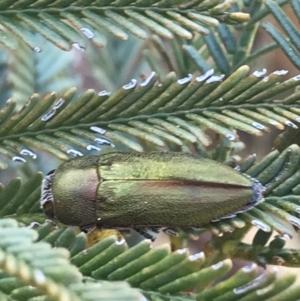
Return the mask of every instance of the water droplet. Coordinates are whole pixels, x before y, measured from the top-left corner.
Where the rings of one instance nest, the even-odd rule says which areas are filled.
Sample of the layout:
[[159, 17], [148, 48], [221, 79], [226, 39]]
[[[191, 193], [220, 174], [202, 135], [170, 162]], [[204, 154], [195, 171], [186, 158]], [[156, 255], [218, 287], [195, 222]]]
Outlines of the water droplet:
[[252, 125], [256, 128], [261, 130], [266, 128], [265, 127], [265, 126], [257, 122], [253, 122]]
[[46, 278], [44, 274], [41, 270], [37, 269], [36, 270], [35, 269], [33, 273], [34, 277], [34, 278], [37, 284], [41, 284], [40, 285], [45, 283], [46, 282]]
[[95, 142], [101, 145], [112, 145], [112, 144], [109, 140], [102, 138], [95, 138], [94, 141]]
[[115, 242], [116, 245], [120, 246], [124, 244], [126, 242], [125, 239], [121, 239], [121, 240]]
[[32, 49], [37, 53], [40, 53], [42, 50], [40, 47], [36, 46]]
[[253, 263], [253, 264], [246, 266], [245, 265], [242, 269], [244, 272], [249, 273], [251, 272], [257, 268], [257, 264]]
[[271, 228], [265, 223], [259, 220], [252, 220], [251, 223], [253, 225], [265, 232], [270, 232], [271, 230]]
[[270, 124], [275, 126], [279, 125], [279, 122], [275, 121], [277, 120], [270, 119], [269, 122]]
[[288, 72], [288, 70], [277, 70], [273, 72], [273, 74], [280, 75], [286, 75]]
[[99, 92], [98, 95], [99, 96], [107, 96], [111, 95], [111, 92], [108, 92], [107, 90], [103, 90]]
[[222, 80], [225, 76], [224, 74], [220, 74], [222, 75], [214, 76], [210, 77], [206, 82], [207, 83], [218, 82], [222, 81]]
[[61, 98], [53, 105], [53, 109], [58, 109], [59, 108], [64, 104], [65, 100], [66, 99]]
[[232, 134], [226, 134], [226, 138], [230, 140], [230, 141], [234, 141], [236, 138], [236, 136]]
[[139, 85], [143, 87], [148, 85], [153, 78], [156, 74], [154, 71], [152, 71], [149, 77], [145, 78], [147, 79], [143, 81], [143, 82]]
[[23, 158], [18, 156], [14, 156], [12, 159], [12, 161], [17, 162], [27, 163], [25, 162], [27, 161]]
[[300, 213], [300, 207], [297, 207], [295, 210], [296, 213]]
[[253, 71], [253, 75], [259, 78], [259, 77], [263, 77], [266, 73], [268, 71], [264, 68], [265, 69], [255, 71], [254, 73]]
[[269, 80], [269, 76], [267, 76], [263, 78], [263, 82], [267, 82]]
[[68, 154], [72, 155], [76, 157], [80, 156], [84, 156], [83, 155], [81, 152], [74, 149], [70, 149], [67, 151], [67, 155]]
[[55, 109], [51, 109], [51, 110], [46, 113], [46, 114], [42, 116], [41, 120], [43, 121], [47, 121], [51, 119], [56, 113], [56, 110]]
[[209, 70], [202, 75], [197, 77], [196, 76], [196, 81], [199, 82], [205, 81], [210, 77], [213, 75], [214, 71], [214, 69], [211, 69]]
[[124, 90], [127, 90], [135, 88], [137, 84], [137, 80], [135, 79], [131, 79], [131, 81], [127, 84], [122, 87]]
[[300, 229], [300, 220], [298, 218], [294, 217], [290, 217], [288, 220], [289, 222], [295, 226]]
[[94, 36], [94, 34], [90, 29], [86, 28], [82, 28], [80, 29], [81, 31], [87, 38], [92, 39]]
[[189, 261], [195, 261], [201, 258], [205, 258], [205, 256], [204, 252], [201, 252], [191, 255], [188, 257]]
[[177, 83], [181, 85], [181, 84], [185, 84], [190, 82], [191, 81], [193, 76], [191, 75], [193, 74], [188, 74], [187, 76], [181, 79], [179, 79], [178, 78]]
[[238, 295], [247, 293], [249, 291], [255, 288], [262, 283], [267, 278], [269, 273], [264, 273], [259, 276], [252, 281], [247, 283], [246, 285], [233, 289], [234, 294]]
[[41, 224], [37, 222], [31, 222], [30, 225], [27, 226], [27, 228], [31, 229], [35, 229], [39, 227], [40, 225], [41, 227]]
[[295, 129], [298, 129], [298, 127], [292, 122], [288, 120], [286, 120], [285, 123], [286, 125]]
[[90, 129], [93, 131], [103, 135], [103, 134], [107, 133], [105, 132], [107, 131], [99, 127], [95, 126], [91, 126]]
[[76, 49], [82, 51], [86, 50], [85, 49], [85, 47], [76, 42], [75, 42], [71, 44], [73, 45], [72, 46]]
[[177, 253], [182, 254], [183, 254], [187, 252], [187, 248], [184, 248], [176, 250]]
[[274, 238], [274, 239], [278, 239], [286, 241], [287, 239], [286, 238], [279, 235], [275, 235]]
[[294, 76], [292, 79], [296, 81], [300, 80], [300, 75], [296, 75], [298, 76]]
[[101, 148], [99, 148], [93, 145], [87, 145], [86, 149], [89, 151], [93, 150], [100, 151], [101, 151]]
[[283, 234], [282, 238], [284, 238], [286, 240], [291, 240], [292, 238], [293, 237], [286, 233], [284, 234]]
[[89, 253], [89, 251], [90, 250], [87, 249], [83, 250], [83, 254], [86, 255], [90, 254]]
[[223, 268], [224, 262], [222, 261], [219, 262], [211, 266], [214, 270], [217, 270], [221, 268], [222, 266]]
[[31, 151], [27, 149], [23, 149], [20, 151], [20, 155], [26, 155], [32, 157], [34, 159], [38, 158], [37, 157], [37, 155]]

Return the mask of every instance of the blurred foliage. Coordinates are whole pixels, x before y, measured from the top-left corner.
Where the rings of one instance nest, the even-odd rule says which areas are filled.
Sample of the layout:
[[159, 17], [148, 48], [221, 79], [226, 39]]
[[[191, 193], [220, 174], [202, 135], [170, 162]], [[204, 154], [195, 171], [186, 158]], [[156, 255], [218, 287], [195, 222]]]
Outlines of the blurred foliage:
[[[299, 134], [300, 112], [299, 76], [288, 76], [288, 70], [277, 70], [274, 59], [271, 72], [266, 70], [267, 59], [275, 49], [280, 49], [293, 68], [300, 68], [299, 0], [192, 0], [188, 1], [144, 0], [69, 0], [47, 1], [0, 0], [0, 89], [0, 165], [1, 169], [0, 206], [0, 300], [179, 300], [275, 300], [299, 300], [300, 291], [294, 274], [279, 275], [274, 265], [300, 267], [300, 251], [284, 246], [294, 234], [292, 227], [300, 229], [300, 163]], [[201, 228], [177, 229], [179, 236], [170, 239], [172, 243], [153, 248], [150, 241], [143, 240], [135, 233], [125, 237], [116, 230], [94, 231], [86, 235], [75, 228], [53, 223], [45, 218], [39, 204], [43, 174], [57, 167], [61, 161], [77, 156], [109, 152], [117, 150], [137, 151], [168, 150], [196, 153], [236, 168], [261, 182], [265, 187], [265, 201], [249, 211], [208, 224]], [[275, 129], [281, 132], [272, 145], [266, 145], [266, 136]], [[259, 161], [249, 148], [260, 150], [263, 146], [269, 150]], [[244, 242], [245, 236], [253, 226], [258, 229], [251, 243]], [[257, 40], [260, 33], [268, 34], [271, 42], [259, 44]], [[234, 266], [238, 259], [248, 262], [237, 271]], [[193, 241], [198, 243], [195, 253], [186, 247]], [[202, 247], [198, 246], [210, 232], [211, 237]], [[245, 140], [245, 133], [254, 138]], [[275, 17], [276, 22], [266, 18]]]

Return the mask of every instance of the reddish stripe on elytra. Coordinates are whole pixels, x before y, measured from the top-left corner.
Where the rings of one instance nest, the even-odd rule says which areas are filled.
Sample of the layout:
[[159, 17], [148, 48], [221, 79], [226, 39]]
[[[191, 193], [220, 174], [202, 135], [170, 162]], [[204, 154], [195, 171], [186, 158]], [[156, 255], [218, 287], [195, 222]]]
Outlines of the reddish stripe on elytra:
[[[235, 189], [239, 189], [244, 188], [242, 189], [248, 188], [252, 190], [253, 186], [251, 185], [247, 186], [235, 184], [220, 183], [214, 182], [205, 182], [194, 180], [179, 179], [173, 180], [143, 180], [141, 179], [137, 181], [143, 181], [147, 186], [164, 187], [184, 186], [199, 187], [199, 186], [211, 188], [217, 188], [215, 187], [222, 188]], [[130, 180], [128, 181], [126, 182], [130, 182]]]

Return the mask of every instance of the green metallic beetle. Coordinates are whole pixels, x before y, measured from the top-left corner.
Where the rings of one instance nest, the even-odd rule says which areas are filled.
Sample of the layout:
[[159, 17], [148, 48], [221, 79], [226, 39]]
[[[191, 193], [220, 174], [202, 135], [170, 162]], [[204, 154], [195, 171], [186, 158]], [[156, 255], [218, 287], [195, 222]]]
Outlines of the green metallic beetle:
[[254, 206], [263, 199], [263, 188], [260, 183], [223, 164], [191, 154], [171, 152], [131, 153], [116, 152], [97, 156], [90, 156], [77, 158], [64, 162], [58, 169], [48, 173], [43, 182], [42, 191], [41, 205], [47, 215], [58, 220], [64, 224], [78, 226], [84, 229], [95, 226], [101, 228], [134, 229], [147, 237], [147, 230], [186, 228], [202, 226], [216, 219], [225, 218], [247, 210]]

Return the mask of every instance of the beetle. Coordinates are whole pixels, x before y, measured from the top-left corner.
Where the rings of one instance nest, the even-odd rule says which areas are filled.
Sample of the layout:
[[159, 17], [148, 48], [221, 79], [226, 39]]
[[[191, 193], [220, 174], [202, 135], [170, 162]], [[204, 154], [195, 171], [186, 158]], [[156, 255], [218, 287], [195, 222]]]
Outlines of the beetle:
[[155, 231], [162, 229], [177, 234], [171, 229], [203, 226], [217, 219], [227, 218], [238, 213], [248, 210], [263, 200], [263, 186], [257, 181], [221, 163], [192, 154], [175, 152], [160, 152], [138, 153], [115, 152], [96, 156], [88, 156], [76, 158], [66, 161], [55, 170], [49, 172], [42, 182], [42, 189], [41, 206], [49, 217], [54, 218], [66, 225], [80, 226], [83, 231], [95, 226], [99, 228], [113, 228], [121, 230], [134, 229], [148, 238], [153, 238], [147, 233], [148, 229]]

